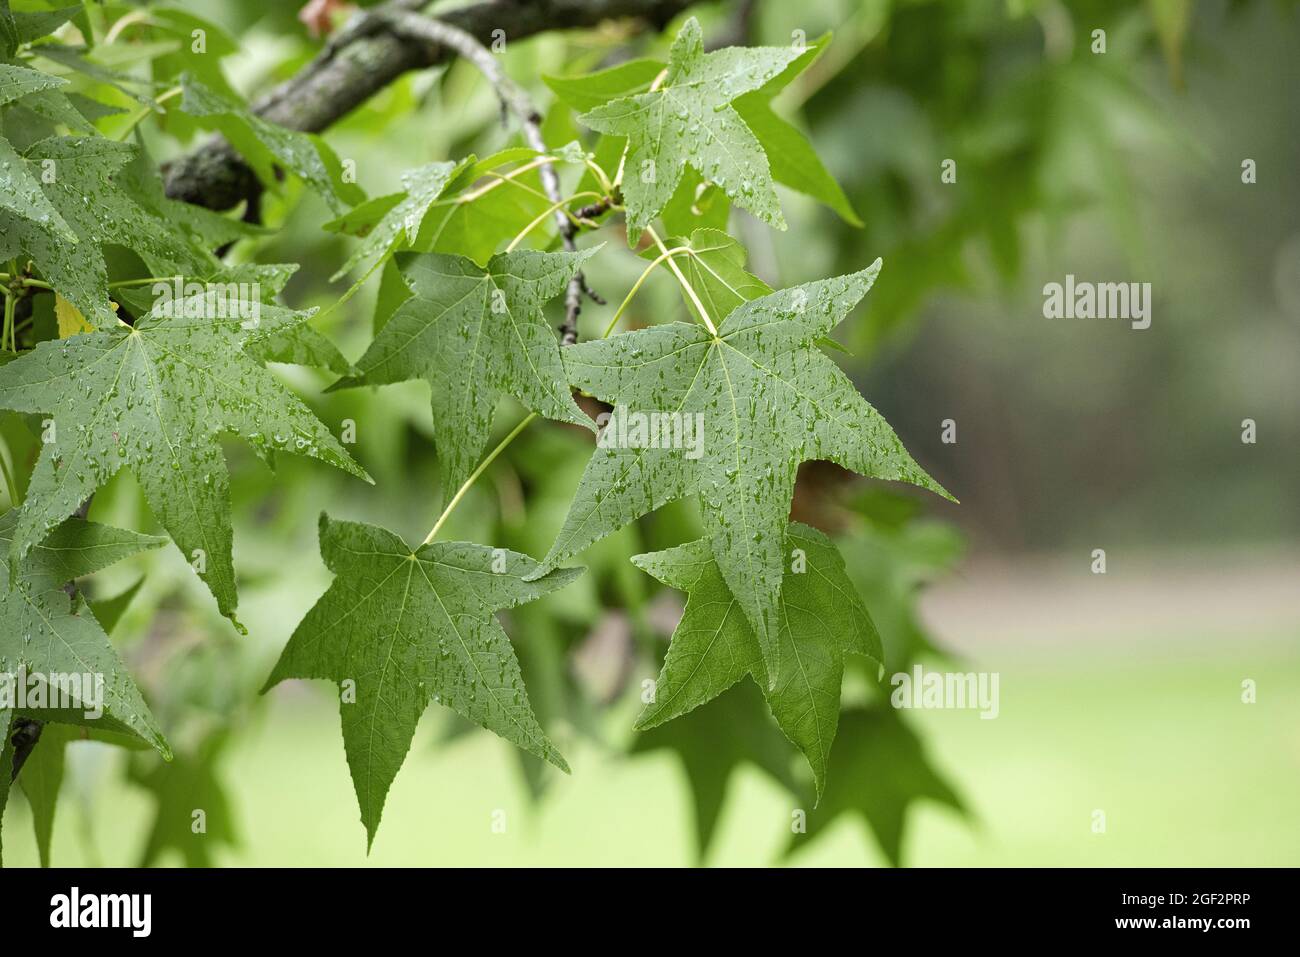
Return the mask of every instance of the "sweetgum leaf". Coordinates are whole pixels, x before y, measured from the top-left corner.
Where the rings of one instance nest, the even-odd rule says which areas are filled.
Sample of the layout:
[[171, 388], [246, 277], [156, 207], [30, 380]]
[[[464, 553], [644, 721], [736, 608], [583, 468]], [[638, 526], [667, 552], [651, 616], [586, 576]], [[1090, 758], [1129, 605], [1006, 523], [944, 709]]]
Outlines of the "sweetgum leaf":
[[97, 136], [49, 137], [31, 146], [24, 155], [27, 162], [39, 170], [48, 164], [53, 173], [50, 183], [42, 182], [48, 197], [84, 243], [114, 243], [132, 249], [162, 276], [176, 271], [200, 275], [216, 261], [193, 244], [187, 235], [140, 204], [125, 188], [133, 179], [123, 171], [138, 156], [138, 147]]
[[798, 58], [799, 50], [781, 47], [729, 48], [705, 54], [700, 23], [693, 17], [687, 20], [672, 45], [666, 77], [657, 89], [613, 100], [580, 116], [582, 123], [602, 133], [626, 137], [629, 143], [622, 189], [626, 202], [629, 240], [633, 242], [669, 202], [687, 166], [697, 169], [705, 179], [720, 186], [734, 202], [776, 228], [786, 227], [765, 154], [756, 137], [730, 103], [741, 95], [760, 88]]
[[639, 734], [630, 749], [635, 755], [663, 750], [672, 752], [682, 763], [694, 807], [697, 856], [701, 861], [706, 857], [718, 825], [732, 775], [743, 765], [755, 765], [801, 802], [806, 795], [793, 771], [798, 757], [788, 741], [768, 718], [766, 705], [753, 684], [747, 682], [736, 685], [724, 692], [706, 708], [701, 708]]
[[[571, 384], [616, 407], [602, 441], [589, 462], [565, 522], [544, 563], [548, 569], [625, 524], [671, 501], [698, 493], [710, 546], [723, 576], [758, 637], [771, 683], [780, 678], [778, 602], [783, 575], [784, 536], [797, 469], [804, 460], [825, 459], [869, 477], [905, 481], [947, 495], [913, 460], [886, 421], [865, 401], [842, 371], [816, 345], [866, 294], [879, 270], [879, 261], [855, 274], [803, 284], [740, 304], [719, 324], [716, 336], [700, 325], [676, 322], [576, 345], [562, 351]], [[684, 448], [652, 448], [648, 436], [629, 431], [649, 413], [670, 414], [669, 422], [700, 428], [697, 440]]]
[[[825, 167], [805, 135], [791, 123], [777, 114], [771, 106], [772, 99], [818, 59], [832, 39], [829, 32], [801, 50], [792, 49], [795, 55], [785, 68], [758, 88], [742, 94], [732, 101], [732, 106], [761, 146], [774, 180], [828, 205], [851, 225], [862, 226], [861, 222], [838, 183]], [[580, 76], [543, 78], [564, 103], [579, 111], [593, 111], [612, 101], [646, 93], [665, 64], [651, 59], [637, 59], [603, 70]], [[697, 180], [686, 195], [679, 188], [674, 197], [693, 196], [699, 175], [689, 169], [683, 183], [693, 176]], [[672, 232], [675, 228], [667, 223], [671, 200], [664, 208], [665, 223]]]
[[883, 657], [879, 636], [845, 572], [844, 563], [834, 543], [820, 531], [795, 522], [787, 529], [788, 563], [779, 603], [777, 643], [781, 664], [779, 680], [771, 687], [766, 675], [763, 652], [738, 603], [723, 578], [707, 541], [702, 539], [667, 550], [633, 557], [633, 562], [664, 583], [689, 593], [684, 615], [673, 636], [656, 688], [655, 701], [645, 707], [637, 722], [638, 729], [652, 728], [705, 704], [745, 677], [751, 675], [763, 690], [772, 714], [788, 739], [800, 749], [812, 769], [818, 798], [824, 789], [830, 748], [836, 734], [845, 653], [858, 653], [879, 662]]
[[519, 250], [494, 256], [484, 269], [468, 258], [433, 253], [407, 256], [400, 261], [401, 274], [412, 294], [391, 316], [357, 364], [360, 375], [339, 381], [333, 388], [383, 384], [424, 377], [432, 389], [433, 426], [445, 487], [449, 495], [469, 476], [485, 450], [499, 398], [506, 393], [547, 418], [591, 428], [591, 420], [578, 409], [569, 390], [557, 338], [542, 314], [542, 304], [560, 293], [593, 250], [574, 253]]
[[13, 107], [25, 109], [55, 123], [61, 123], [78, 132], [92, 134], [98, 133], [96, 128], [76, 107], [66, 95], [56, 90], [42, 90], [26, 95], [11, 105]]
[[463, 542], [427, 543], [412, 549], [391, 531], [371, 525], [333, 520], [322, 514], [320, 526], [321, 554], [336, 579], [294, 632], [263, 691], [289, 678], [318, 678], [351, 683], [354, 701], [342, 694], [340, 707], [345, 748], [368, 840], [372, 845], [389, 788], [404, 760], [420, 717], [433, 700], [567, 772], [568, 766], [542, 730], [532, 710], [510, 640], [495, 619], [496, 611], [534, 600], [573, 581], [582, 569], [559, 569], [530, 582], [524, 579], [540, 570], [536, 561], [520, 553]]
[[21, 107], [57, 123], [62, 123], [76, 130], [92, 134], [96, 132], [93, 126], [59, 89], [67, 85], [66, 80], [20, 66], [0, 63], [0, 107]]
[[819, 806], [808, 814], [806, 833], [792, 835], [786, 849], [787, 855], [825, 830], [841, 815], [860, 816], [869, 826], [889, 861], [897, 867], [901, 860], [907, 813], [911, 804], [928, 799], [966, 814], [962, 800], [930, 763], [918, 738], [893, 708], [882, 702], [873, 707], [848, 709], [841, 715], [840, 730], [830, 760], [832, 775]]
[[[214, 852], [218, 846], [235, 846], [239, 843], [230, 800], [219, 774], [219, 763], [231, 738], [229, 728], [217, 728], [206, 735], [193, 750], [179, 752], [173, 761], [166, 763], [154, 762], [150, 767], [135, 759], [128, 767], [128, 778], [151, 795], [156, 805], [152, 824], [138, 862], [139, 867], [156, 866], [164, 853], [169, 850], [178, 851], [187, 867], [208, 867], [214, 864]], [[193, 828], [193, 813], [196, 808], [204, 811], [206, 831], [196, 834]]]
[[[84, 709], [31, 712], [35, 718], [124, 731], [135, 735], [169, 758], [171, 753], [135, 684], [95, 618], [83, 609], [76, 609], [64, 588], [65, 583], [93, 572], [139, 552], [162, 545], [163, 539], [73, 519], [57, 527], [43, 543], [37, 545], [18, 563], [15, 575], [8, 560], [0, 563], [0, 672], [15, 674], [22, 669], [29, 675], [70, 674], [104, 675], [102, 719], [85, 718]], [[21, 514], [13, 509], [0, 517], [0, 547], [13, 545]]]
[[202, 295], [163, 304], [135, 324], [38, 344], [33, 351], [0, 368], [0, 409], [51, 414], [54, 440], [43, 444], [14, 533], [10, 557], [20, 560], [52, 529], [124, 466], [133, 470], [156, 516], [189, 561], [206, 569], [200, 574], [225, 616], [233, 617], [237, 600], [232, 562], [228, 475], [218, 440], [221, 433], [239, 433], [260, 452], [289, 451], [312, 456], [358, 476], [369, 479], [310, 410], [243, 349], [247, 340], [306, 317], [261, 303], [258, 330], [246, 330], [239, 314], [250, 315], [253, 303], [228, 303], [227, 318], [201, 318], [206, 309]]

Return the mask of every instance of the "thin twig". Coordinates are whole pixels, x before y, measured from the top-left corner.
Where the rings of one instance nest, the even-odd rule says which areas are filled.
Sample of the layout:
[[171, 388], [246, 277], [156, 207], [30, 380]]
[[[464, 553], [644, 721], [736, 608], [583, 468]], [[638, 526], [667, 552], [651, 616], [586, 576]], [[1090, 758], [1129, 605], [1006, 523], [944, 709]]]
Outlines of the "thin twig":
[[[521, 123], [525, 140], [530, 148], [544, 155], [548, 152], [541, 130], [542, 117], [529, 95], [505, 73], [495, 55], [470, 33], [443, 21], [409, 12], [389, 9], [384, 11], [383, 18], [396, 33], [451, 49], [478, 69], [493, 88], [502, 104], [503, 110], [514, 114]], [[553, 213], [564, 250], [576, 252], [575, 236], [579, 227], [564, 208], [566, 203], [554, 164], [549, 160], [540, 164], [538, 170], [544, 192], [554, 207]], [[569, 281], [565, 296], [565, 319], [561, 329], [561, 345], [571, 345], [577, 340], [577, 321], [584, 292], [589, 292], [583, 273], [577, 272]]]

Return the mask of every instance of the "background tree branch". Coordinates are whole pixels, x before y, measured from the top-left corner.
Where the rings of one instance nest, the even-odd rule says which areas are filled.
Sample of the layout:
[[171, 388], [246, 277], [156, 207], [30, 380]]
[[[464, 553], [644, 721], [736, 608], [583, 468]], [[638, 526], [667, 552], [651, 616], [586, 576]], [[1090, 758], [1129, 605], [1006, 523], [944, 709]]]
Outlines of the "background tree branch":
[[[252, 104], [254, 112], [272, 122], [294, 130], [319, 133], [409, 70], [431, 67], [448, 61], [456, 52], [446, 45], [405, 31], [399, 33], [391, 28], [392, 17], [428, 5], [420, 0], [392, 0], [354, 17], [305, 68]], [[504, 30], [508, 41], [519, 40], [544, 31], [594, 26], [609, 19], [634, 18], [660, 29], [695, 0], [488, 0], [439, 13], [440, 21], [464, 31], [482, 43], [489, 43], [495, 30]], [[166, 190], [169, 197], [214, 209], [225, 209], [260, 195], [260, 183], [225, 138], [217, 134], [166, 167]]]

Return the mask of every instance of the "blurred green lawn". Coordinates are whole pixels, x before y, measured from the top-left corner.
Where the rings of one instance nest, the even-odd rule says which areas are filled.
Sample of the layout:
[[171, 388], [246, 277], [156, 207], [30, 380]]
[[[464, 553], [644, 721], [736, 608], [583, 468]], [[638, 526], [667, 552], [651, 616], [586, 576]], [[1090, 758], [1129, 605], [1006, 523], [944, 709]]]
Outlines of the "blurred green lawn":
[[[1182, 635], [1182, 643], [1108, 640], [1096, 651], [1075, 642], [1063, 650], [1043, 646], [1002, 648], [996, 653], [1001, 669], [1001, 715], [984, 721], [974, 712], [914, 712], [933, 758], [975, 810], [973, 823], [931, 805], [915, 807], [905, 848], [907, 862], [918, 865], [1300, 865], [1300, 659], [1294, 634], [1240, 635]], [[483, 732], [437, 746], [438, 725], [427, 718], [391, 793], [373, 852], [368, 858], [341, 743], [336, 706], [323, 685], [278, 694], [265, 720], [239, 741], [223, 765], [237, 812], [242, 848], [217, 854], [222, 863], [256, 865], [674, 865], [694, 862], [691, 812], [681, 767], [663, 751], [636, 758], [609, 757], [592, 747], [566, 748], [575, 775], [554, 780], [540, 807], [531, 810], [516, 763], [502, 744]], [[79, 807], [65, 792], [54, 839], [54, 864], [135, 864], [151, 812], [149, 799], [125, 784], [115, 766], [107, 768], [93, 810], [95, 855], [83, 853]], [[709, 864], [756, 865], [774, 862], [789, 823], [789, 799], [756, 769], [735, 775]], [[844, 819], [791, 860], [797, 864], [880, 865], [883, 857], [861, 822]], [[15, 797], [6, 819], [5, 852], [10, 865], [32, 865], [37, 860], [26, 801]], [[1240, 683], [1247, 676], [1258, 681], [1258, 703], [1240, 703]], [[1108, 831], [1100, 836], [1091, 830], [1093, 809], [1105, 810]], [[492, 811], [506, 811], [506, 834], [492, 833]]]

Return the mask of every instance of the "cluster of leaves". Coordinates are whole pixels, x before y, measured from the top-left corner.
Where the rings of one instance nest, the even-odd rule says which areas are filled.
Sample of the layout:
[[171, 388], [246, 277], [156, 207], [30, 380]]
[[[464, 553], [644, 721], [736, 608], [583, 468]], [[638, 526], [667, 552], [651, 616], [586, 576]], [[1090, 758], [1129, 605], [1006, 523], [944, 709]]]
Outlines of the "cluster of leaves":
[[[218, 439], [224, 433], [239, 433], [268, 460], [279, 449], [319, 458], [359, 476], [365, 475], [324, 425], [265, 368], [266, 361], [292, 359], [345, 369], [349, 366], [306, 323], [308, 315], [259, 301], [228, 301], [220, 317], [207, 310], [207, 282], [228, 283], [274, 295], [295, 267], [227, 267], [211, 250], [249, 233], [241, 223], [169, 200], [141, 147], [105, 137], [92, 122], [117, 110], [89, 94], [110, 89], [141, 104], [142, 115], [163, 108], [130, 77], [107, 70], [49, 34], [85, 12], [20, 13], [0, 2], [0, 223], [0, 260], [5, 261], [5, 356], [0, 371], [0, 407], [27, 415], [43, 440], [24, 489], [25, 502], [0, 518], [5, 543], [0, 669], [8, 674], [96, 674], [105, 677], [104, 718], [85, 718], [93, 707], [5, 711], [0, 718], [6, 732], [16, 720], [79, 724], [97, 734], [134, 735], [170, 759], [172, 752], [99, 622], [65, 588], [69, 582], [162, 541], [69, 518], [123, 467], [133, 471], [161, 525], [194, 566], [222, 613], [234, 620], [236, 597], [227, 470]], [[141, 296], [141, 289], [158, 281], [174, 289], [172, 277], [200, 290], [169, 299]], [[59, 776], [41, 770], [61, 749], [61, 730], [38, 747], [35, 780]], [[299, 135], [258, 127], [272, 148]], [[59, 73], [83, 76], [78, 85]]]
[[[581, 578], [562, 564], [679, 499], [699, 502], [703, 537], [632, 559], [640, 569], [689, 597], [639, 727], [662, 733], [699, 708], [710, 724], [674, 746], [715, 783], [740, 759], [754, 760], [800, 790], [769, 738], [728, 721], [735, 683], [752, 677], [783, 737], [800, 751], [832, 810], [863, 808], [895, 859], [906, 798], [923, 794], [956, 804], [895, 715], [878, 706], [850, 710], [851, 740], [837, 748], [844, 670], [853, 659], [871, 687], [887, 651], [834, 540], [789, 516], [800, 464], [824, 459], [867, 477], [902, 481], [945, 495], [824, 350], [832, 332], [871, 289], [881, 264], [775, 292], [745, 269], [745, 249], [725, 231], [733, 204], [783, 229], [778, 182], [811, 195], [854, 223], [856, 214], [803, 135], [769, 104], [828, 44], [705, 51], [700, 24], [688, 18], [663, 62], [642, 58], [588, 76], [547, 81], [595, 139], [540, 152], [518, 147], [407, 171], [393, 194], [367, 199], [323, 140], [273, 126], [248, 111], [212, 64], [172, 43], [148, 83], [110, 70], [49, 34], [83, 13], [20, 15], [0, 0], [0, 105], [7, 139], [0, 138], [0, 260], [9, 261], [0, 407], [34, 417], [44, 435], [20, 506], [0, 519], [7, 554], [0, 670], [105, 672], [110, 690], [101, 722], [71, 714], [2, 713], [5, 730], [17, 719], [64, 722], [141, 739], [171, 757], [155, 721], [101, 628], [65, 585], [107, 563], [165, 541], [69, 518], [123, 467], [133, 472], [157, 520], [232, 622], [237, 605], [227, 467], [217, 439], [236, 433], [270, 464], [278, 451], [296, 452], [368, 479], [331, 432], [265, 368], [269, 361], [317, 365], [340, 375], [333, 389], [427, 380], [446, 508], [424, 541], [413, 546], [388, 529], [321, 515], [320, 551], [335, 580], [295, 630], [264, 687], [295, 677], [337, 682], [345, 748], [369, 842], [422, 714], [433, 701], [566, 772], [524, 687], [519, 659], [496, 614], [510, 608], [526, 623], [528, 604]], [[337, 274], [380, 275], [372, 344], [353, 367], [307, 322], [309, 315], [274, 303], [293, 266], [227, 265], [211, 251], [257, 231], [227, 216], [201, 213], [167, 199], [140, 146], [104, 137], [95, 121], [111, 114], [89, 94], [138, 103], [121, 135], [180, 95], [166, 125], [220, 130], [272, 190], [287, 170], [338, 214], [325, 228], [360, 240]], [[698, 458], [684, 449], [604, 442], [591, 456], [543, 561], [506, 547], [435, 540], [445, 520], [474, 482], [535, 416], [595, 431], [573, 393], [615, 409], [606, 427], [617, 435], [627, 415], [676, 415], [700, 422]], [[562, 348], [544, 309], [602, 247], [560, 252], [540, 171], [545, 164], [573, 169], [578, 185], [557, 207], [582, 230], [624, 223], [628, 244], [679, 280], [689, 317]], [[45, 849], [66, 735], [39, 744], [32, 787]], [[829, 772], [842, 748], [866, 753], [844, 763], [895, 761], [898, 786], [836, 790]], [[186, 786], [217, 792], [207, 770], [225, 738], [209, 733], [196, 747]], [[531, 413], [485, 458], [504, 395]], [[213, 316], [207, 289], [215, 282], [259, 289]], [[143, 288], [174, 275], [201, 286], [178, 297], [143, 295]], [[703, 844], [712, 830], [720, 790], [698, 809]], [[140, 771], [134, 779], [164, 796], [175, 781]], [[177, 16], [152, 27], [186, 35], [196, 20]], [[36, 298], [52, 298], [56, 324], [36, 322]], [[160, 818], [147, 858], [170, 840]], [[18, 304], [33, 316], [19, 335]]]

